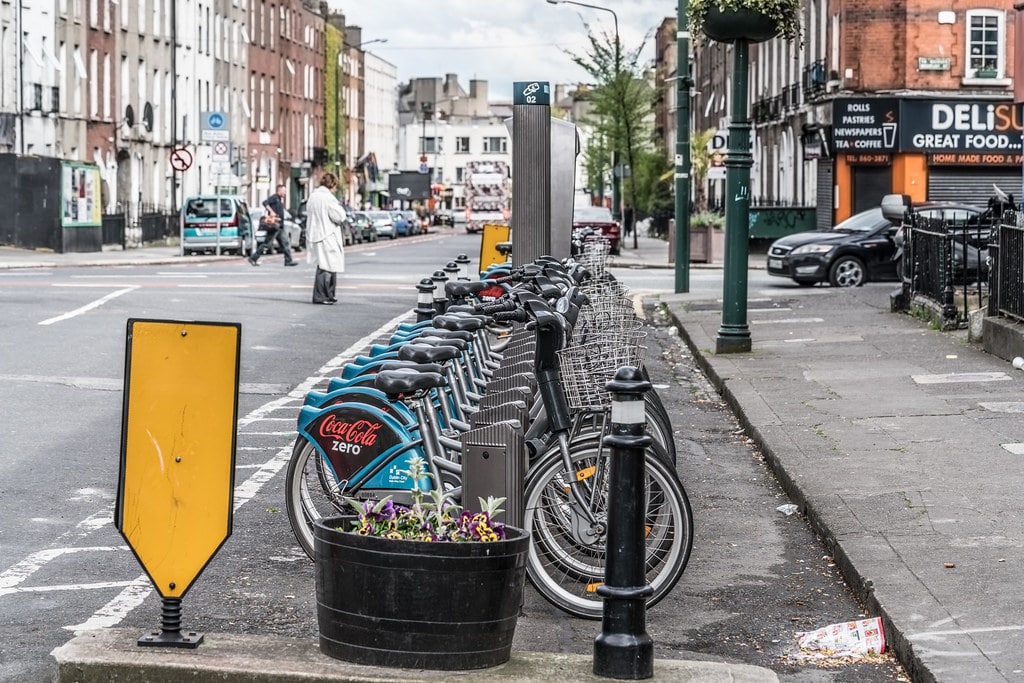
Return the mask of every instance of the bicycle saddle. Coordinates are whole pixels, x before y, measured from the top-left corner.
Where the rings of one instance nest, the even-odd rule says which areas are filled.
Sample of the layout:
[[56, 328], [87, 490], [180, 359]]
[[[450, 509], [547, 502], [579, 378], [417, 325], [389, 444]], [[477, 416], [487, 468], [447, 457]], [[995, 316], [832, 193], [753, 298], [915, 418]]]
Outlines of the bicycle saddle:
[[440, 374], [444, 374], [445, 370], [443, 366], [435, 363], [418, 363], [406, 360], [393, 360], [382, 364], [377, 372], [384, 371], [406, 369], [411, 369], [420, 372], [431, 372]]
[[401, 360], [408, 360], [420, 363], [441, 363], [456, 358], [461, 352], [452, 346], [435, 346], [426, 344], [412, 343], [402, 346], [398, 351], [398, 355]]
[[375, 387], [390, 397], [427, 390], [437, 387], [447, 386], [447, 379], [441, 374], [430, 372], [421, 372], [408, 368], [394, 370], [382, 371], [376, 375]]
[[459, 339], [468, 342], [473, 341], [474, 336], [471, 332], [463, 330], [450, 330], [434, 327], [427, 327], [421, 329], [416, 337], [412, 337], [411, 340], [416, 340], [420, 337], [436, 337], [444, 339]]
[[479, 316], [458, 316], [440, 315], [434, 317], [432, 321], [435, 327], [446, 330], [463, 331], [471, 332], [483, 328], [486, 324], [486, 319]]
[[445, 292], [449, 299], [461, 299], [481, 291], [490, 287], [492, 283], [484, 281], [448, 281], [445, 285]]
[[425, 335], [414, 339], [413, 342], [416, 343], [428, 344], [434, 346], [448, 346], [453, 347], [461, 351], [465, 351], [469, 345], [466, 340], [454, 338], [445, 338], [434, 336]]

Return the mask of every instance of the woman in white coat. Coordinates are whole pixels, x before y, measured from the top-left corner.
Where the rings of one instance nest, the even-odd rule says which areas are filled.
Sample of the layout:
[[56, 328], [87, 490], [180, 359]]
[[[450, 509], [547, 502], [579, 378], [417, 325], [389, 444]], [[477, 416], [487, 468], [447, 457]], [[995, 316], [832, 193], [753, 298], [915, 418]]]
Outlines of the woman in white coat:
[[317, 267], [312, 298], [313, 304], [333, 305], [337, 300], [335, 295], [337, 274], [345, 271], [344, 240], [341, 227], [346, 219], [346, 212], [333, 193], [339, 182], [333, 173], [324, 173], [317, 188], [311, 194], [307, 201], [307, 213], [306, 238], [309, 255]]

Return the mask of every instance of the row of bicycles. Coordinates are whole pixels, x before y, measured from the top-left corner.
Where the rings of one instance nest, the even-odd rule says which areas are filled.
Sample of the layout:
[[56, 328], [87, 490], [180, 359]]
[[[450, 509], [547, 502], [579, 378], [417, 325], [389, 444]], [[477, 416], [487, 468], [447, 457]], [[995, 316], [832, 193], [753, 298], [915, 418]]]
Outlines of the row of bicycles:
[[[309, 392], [298, 417], [296, 441], [286, 474], [286, 504], [290, 522], [301, 547], [312, 557], [314, 521], [351, 512], [351, 502], [387, 497], [406, 503], [414, 486], [438, 486], [460, 498], [468, 437], [477, 425], [500, 420], [522, 439], [520, 510], [508, 510], [531, 535], [526, 574], [539, 593], [556, 607], [581, 618], [601, 618], [603, 603], [596, 589], [604, 580], [611, 449], [602, 442], [610, 427], [610, 396], [604, 386], [620, 366], [643, 367], [645, 332], [626, 290], [606, 271], [607, 243], [586, 242], [575, 256], [563, 260], [545, 257], [523, 267], [502, 266], [489, 271], [479, 280], [448, 280], [444, 310], [419, 322], [399, 325], [386, 344], [374, 345], [366, 355], [354, 358], [323, 392]], [[653, 606], [670, 592], [685, 570], [693, 540], [693, 515], [675, 466], [676, 457], [670, 419], [655, 390], [644, 392], [647, 432], [652, 437], [645, 453], [643, 510], [646, 578], [653, 590], [647, 604]], [[432, 477], [427, 484], [410, 480], [408, 462], [413, 456], [424, 459]], [[469, 509], [476, 501], [461, 501]]]

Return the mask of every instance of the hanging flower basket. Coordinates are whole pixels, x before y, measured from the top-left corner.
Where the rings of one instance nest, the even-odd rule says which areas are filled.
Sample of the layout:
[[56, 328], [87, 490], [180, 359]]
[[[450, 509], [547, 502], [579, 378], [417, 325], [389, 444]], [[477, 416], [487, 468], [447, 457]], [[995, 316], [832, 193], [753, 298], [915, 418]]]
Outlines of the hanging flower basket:
[[719, 42], [734, 42], [738, 40], [745, 40], [749, 42], [762, 42], [770, 39], [779, 34], [780, 30], [777, 22], [769, 16], [760, 12], [748, 9], [723, 10], [715, 5], [709, 9], [704, 24], [704, 34], [712, 40]]
[[778, 36], [786, 40], [799, 39], [801, 32], [802, 0], [690, 0], [688, 7], [688, 19], [691, 33], [698, 42], [703, 37], [720, 42], [734, 42], [741, 39], [750, 42], [761, 42]]

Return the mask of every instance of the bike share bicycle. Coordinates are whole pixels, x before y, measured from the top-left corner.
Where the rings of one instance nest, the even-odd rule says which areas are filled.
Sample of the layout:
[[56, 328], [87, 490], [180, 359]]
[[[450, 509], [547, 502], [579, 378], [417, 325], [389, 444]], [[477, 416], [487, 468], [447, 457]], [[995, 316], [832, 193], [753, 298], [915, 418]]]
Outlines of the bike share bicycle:
[[[467, 426], [462, 418], [480, 410], [481, 397], [473, 388], [496, 384], [502, 369], [532, 365], [532, 403], [518, 411], [532, 446], [524, 486], [524, 527], [532, 534], [527, 575], [543, 597], [569, 614], [599, 619], [603, 604], [595, 589], [603, 581], [610, 451], [602, 443], [608, 405], [604, 383], [620, 364], [642, 365], [638, 320], [625, 314], [624, 293], [593, 263], [590, 284], [577, 287], [566, 266], [550, 260], [477, 284], [450, 287], [464, 296], [499, 284], [506, 292], [498, 304], [479, 304], [473, 309], [491, 314], [490, 320], [462, 311], [403, 328], [388, 346], [375, 348], [377, 355], [358, 359], [331, 383], [327, 394], [310, 393], [297, 421], [299, 434], [285, 478], [288, 515], [301, 546], [312, 555], [311, 521], [344, 511], [348, 499], [393, 497], [404, 502], [412, 485], [406, 471], [413, 454], [426, 459], [434, 484], [460, 494], [462, 468], [460, 434]], [[692, 546], [693, 522], [687, 497], [672, 465], [674, 458], [655, 441], [645, 457], [645, 496], [646, 574], [653, 591], [648, 604], [653, 605], [667, 594], [682, 575]], [[497, 369], [483, 329], [493, 321], [519, 324]]]

